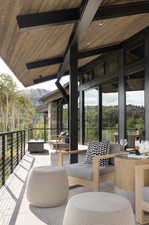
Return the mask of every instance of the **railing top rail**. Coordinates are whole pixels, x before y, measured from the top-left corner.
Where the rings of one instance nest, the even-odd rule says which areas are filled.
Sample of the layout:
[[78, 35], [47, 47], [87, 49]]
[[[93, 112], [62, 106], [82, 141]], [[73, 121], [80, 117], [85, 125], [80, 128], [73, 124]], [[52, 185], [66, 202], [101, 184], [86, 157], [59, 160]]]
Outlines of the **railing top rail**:
[[14, 131], [10, 131], [4, 132], [0, 132], [0, 136], [3, 135], [5, 135], [13, 133], [24, 132], [26, 130], [18, 130]]
[[58, 128], [46, 128], [42, 127], [44, 128], [28, 128], [28, 130], [56, 130]]

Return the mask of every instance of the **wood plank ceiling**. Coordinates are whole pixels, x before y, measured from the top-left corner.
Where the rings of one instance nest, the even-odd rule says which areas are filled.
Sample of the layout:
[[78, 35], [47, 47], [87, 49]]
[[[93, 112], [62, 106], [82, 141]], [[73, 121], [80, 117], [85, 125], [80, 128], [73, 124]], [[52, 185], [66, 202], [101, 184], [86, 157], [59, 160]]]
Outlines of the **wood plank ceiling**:
[[[56, 10], [79, 7], [81, 3], [81, 0], [31, 0], [16, 0], [14, 1], [10, 0], [0, 1], [1, 5], [0, 10], [0, 29], [1, 33], [0, 40], [0, 55], [22, 83], [26, 86], [32, 85], [34, 80], [42, 76], [56, 74], [59, 68], [59, 64], [48, 66], [30, 70], [26, 69], [26, 63], [47, 58], [51, 58], [63, 55], [67, 46], [70, 36], [74, 26], [73, 24], [69, 24], [58, 26], [47, 26], [25, 31], [19, 30], [16, 20], [16, 16], [25, 14]], [[92, 22], [85, 39], [79, 43], [79, 50], [86, 50], [104, 46], [107, 46], [122, 42], [149, 25], [149, 13], [146, 14], [124, 17]], [[124, 0], [115, 1], [113, 0], [104, 0], [103, 5], [124, 3], [141, 1], [139, 0]], [[79, 60], [79, 66], [84, 65], [98, 56], [93, 56]]]

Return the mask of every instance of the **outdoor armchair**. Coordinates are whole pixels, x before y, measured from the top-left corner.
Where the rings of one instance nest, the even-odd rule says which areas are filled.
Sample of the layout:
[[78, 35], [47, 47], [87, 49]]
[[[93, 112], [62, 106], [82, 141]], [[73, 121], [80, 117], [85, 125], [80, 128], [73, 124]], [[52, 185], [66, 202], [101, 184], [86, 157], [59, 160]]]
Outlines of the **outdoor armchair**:
[[101, 155], [93, 157], [92, 162], [91, 164], [83, 163], [78, 163], [66, 165], [64, 165], [64, 155], [79, 154], [85, 151], [83, 150], [78, 150], [66, 152], [57, 152], [58, 160], [57, 162], [59, 167], [63, 167], [64, 166], [67, 172], [70, 186], [79, 185], [86, 186], [90, 188], [95, 191], [100, 191], [100, 184], [108, 180], [114, 180], [114, 164], [113, 162], [108, 165], [109, 166], [100, 167], [100, 165], [99, 161], [105, 159], [114, 159], [117, 155], [121, 154], [120, 149], [120, 145], [116, 144], [112, 145], [112, 149], [110, 154], [99, 156]]

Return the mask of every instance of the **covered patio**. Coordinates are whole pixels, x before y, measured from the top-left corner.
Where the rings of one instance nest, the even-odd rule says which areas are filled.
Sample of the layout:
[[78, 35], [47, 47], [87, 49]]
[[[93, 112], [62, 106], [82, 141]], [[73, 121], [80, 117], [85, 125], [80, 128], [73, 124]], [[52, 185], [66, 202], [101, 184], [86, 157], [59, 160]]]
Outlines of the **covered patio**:
[[[39, 109], [44, 115], [43, 133], [44, 137], [44, 152], [36, 154], [28, 153], [27, 141], [27, 131], [20, 131], [0, 133], [0, 179], [0, 200], [1, 206], [0, 225], [22, 225], [26, 223], [40, 225], [62, 225], [66, 204], [56, 208], [37, 208], [30, 205], [26, 198], [26, 184], [30, 171], [39, 166], [63, 167], [63, 163], [75, 165], [79, 160], [80, 147], [94, 142], [109, 146], [114, 149], [100, 155], [96, 155], [88, 169], [93, 178], [93, 185], [87, 175], [85, 182], [80, 176], [76, 181], [84, 187], [69, 188], [69, 198], [79, 193], [93, 191], [114, 193], [117, 185], [119, 195], [123, 194], [126, 198], [124, 189], [129, 197], [129, 201], [133, 197], [133, 202], [137, 201], [136, 210], [133, 204], [136, 219], [142, 224], [147, 224], [147, 220], [143, 220], [143, 211], [149, 211], [148, 205], [141, 201], [137, 187], [142, 187], [143, 177], [145, 177], [145, 185], [149, 186], [149, 179], [144, 175], [149, 168], [143, 166], [148, 163], [148, 154], [136, 159], [118, 155], [127, 140], [127, 148], [136, 151], [136, 141], [149, 141], [149, 0], [143, 0], [68, 0], [55, 0], [13, 1], [7, 0], [1, 4], [0, 25], [1, 36], [0, 55], [22, 83], [26, 87], [55, 79], [56, 89], [40, 99], [49, 106], [45, 109]], [[69, 135], [69, 151], [57, 151], [57, 164], [53, 156], [50, 141], [63, 131], [67, 131]], [[112, 168], [111, 173], [99, 171], [100, 163], [105, 161], [109, 163]], [[60, 81], [65, 76], [69, 76], [69, 82], [63, 86]], [[135, 178], [135, 165], [140, 166], [137, 174], [141, 174], [141, 178]], [[74, 177], [69, 174], [68, 176], [74, 183]], [[46, 118], [48, 118], [48, 127], [46, 127]], [[111, 158], [117, 158], [113, 162]]]

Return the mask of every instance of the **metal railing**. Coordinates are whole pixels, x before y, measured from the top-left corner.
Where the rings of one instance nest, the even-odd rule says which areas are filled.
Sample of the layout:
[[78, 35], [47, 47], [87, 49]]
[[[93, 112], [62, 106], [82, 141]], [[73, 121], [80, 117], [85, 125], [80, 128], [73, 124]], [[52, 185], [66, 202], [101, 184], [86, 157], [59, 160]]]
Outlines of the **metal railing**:
[[4, 185], [7, 178], [13, 171], [16, 166], [17, 166], [22, 158], [25, 154], [26, 148], [25, 149], [26, 141], [26, 134], [25, 130], [20, 130], [22, 131], [4, 132], [0, 133], [0, 186]]

